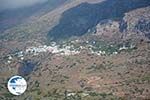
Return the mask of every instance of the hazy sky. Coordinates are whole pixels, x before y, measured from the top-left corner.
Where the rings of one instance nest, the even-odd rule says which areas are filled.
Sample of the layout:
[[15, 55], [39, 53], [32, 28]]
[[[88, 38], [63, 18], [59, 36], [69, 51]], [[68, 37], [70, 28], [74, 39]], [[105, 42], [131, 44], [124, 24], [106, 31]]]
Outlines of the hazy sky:
[[41, 3], [48, 1], [49, 0], [0, 0], [0, 11], [3, 10], [8, 9], [12, 9], [24, 7], [31, 6], [36, 4]]

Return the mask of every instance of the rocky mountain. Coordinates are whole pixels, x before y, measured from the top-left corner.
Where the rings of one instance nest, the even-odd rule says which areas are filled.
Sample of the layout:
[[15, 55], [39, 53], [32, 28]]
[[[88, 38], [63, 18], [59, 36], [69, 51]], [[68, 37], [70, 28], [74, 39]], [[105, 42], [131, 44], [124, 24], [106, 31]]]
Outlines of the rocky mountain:
[[[0, 62], [0, 100], [149, 100], [150, 98], [150, 31], [150, 4], [149, 0], [48, 0], [47, 2], [24, 8], [11, 11], [1, 12], [0, 15]], [[10, 93], [7, 88], [7, 80], [14, 75], [21, 75], [27, 80], [28, 87], [25, 93], [20, 96], [15, 96]], [[10, 21], [13, 19], [14, 22]]]
[[57, 25], [48, 33], [49, 38], [54, 38], [53, 40], [70, 37], [73, 36], [79, 36], [84, 35], [87, 31], [95, 26], [99, 23], [104, 20], [114, 20], [121, 21], [125, 15], [125, 13], [129, 12], [130, 11], [135, 9], [149, 6], [150, 4], [149, 0], [128, 0], [124, 1], [116, 0], [107, 0], [103, 2], [98, 4], [93, 4], [83, 3], [75, 7], [68, 10], [63, 13], [58, 25]]

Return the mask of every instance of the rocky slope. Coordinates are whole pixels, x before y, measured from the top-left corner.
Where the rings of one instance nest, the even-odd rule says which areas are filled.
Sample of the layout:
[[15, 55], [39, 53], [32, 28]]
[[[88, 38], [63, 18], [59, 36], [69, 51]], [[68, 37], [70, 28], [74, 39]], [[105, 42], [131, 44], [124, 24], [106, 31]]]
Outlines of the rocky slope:
[[[150, 44], [149, 36], [150, 32], [149, 28], [150, 14], [150, 8], [148, 0], [106, 0], [105, 1], [99, 0], [70, 0], [53, 10], [39, 16], [32, 16], [25, 22], [4, 31], [0, 36], [0, 100], [112, 100], [110, 99], [119, 100], [150, 100]], [[27, 80], [28, 88], [26, 92], [21, 96], [14, 96], [9, 93], [6, 86], [8, 78], [13, 75], [22, 75]], [[66, 39], [58, 43], [52, 42], [46, 42], [52, 38], [56, 38], [57, 35], [59, 39], [69, 37], [69, 39]], [[104, 13], [108, 10], [110, 13]], [[101, 8], [105, 7], [105, 9]], [[120, 12], [116, 11], [120, 10]]]
[[150, 5], [150, 2], [147, 0], [142, 0], [144, 1], [138, 0], [128, 0], [124, 1], [116, 0], [107, 0], [103, 2], [98, 4], [93, 4], [83, 3], [75, 7], [68, 10], [63, 13], [58, 25], [57, 25], [51, 30], [50, 31], [48, 35], [50, 40], [50, 38], [55, 38], [52, 40], [58, 40], [62, 38], [69, 38], [72, 36], [81, 36], [87, 32], [87, 31], [95, 26], [102, 21], [105, 22], [102, 20], [115, 20], [119, 21], [123, 19], [125, 13], [126, 13], [132, 10], [139, 8], [145, 7]]

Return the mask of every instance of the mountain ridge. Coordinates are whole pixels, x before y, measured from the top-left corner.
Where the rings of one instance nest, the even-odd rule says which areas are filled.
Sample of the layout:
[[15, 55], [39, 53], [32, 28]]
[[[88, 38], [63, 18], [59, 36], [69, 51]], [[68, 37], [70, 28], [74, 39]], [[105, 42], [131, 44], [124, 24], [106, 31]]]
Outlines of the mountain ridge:
[[141, 0], [131, 0], [127, 1], [113, 0], [107, 0], [97, 4], [95, 4], [83, 3], [75, 7], [68, 10], [63, 13], [58, 25], [57, 25], [49, 32], [48, 37], [53, 37], [54, 39], [52, 40], [58, 40], [64, 37], [65, 38], [73, 36], [80, 36], [86, 33], [88, 30], [89, 29], [97, 25], [100, 21], [108, 19], [115, 20], [119, 20], [123, 18], [125, 13], [129, 12], [130, 11], [138, 8], [145, 7], [150, 5], [150, 2], [147, 0], [139, 1]]

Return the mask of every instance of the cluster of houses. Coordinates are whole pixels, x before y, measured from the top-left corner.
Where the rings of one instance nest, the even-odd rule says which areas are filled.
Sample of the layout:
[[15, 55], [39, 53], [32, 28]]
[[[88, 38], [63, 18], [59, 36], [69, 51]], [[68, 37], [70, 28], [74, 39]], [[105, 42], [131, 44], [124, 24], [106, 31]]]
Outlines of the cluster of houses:
[[30, 47], [26, 49], [25, 53], [27, 54], [31, 54], [38, 55], [40, 53], [45, 52], [49, 52], [54, 54], [67, 55], [72, 55], [77, 54], [80, 52], [76, 50], [70, 50], [70, 48], [68, 46], [64, 48], [60, 48], [57, 46], [49, 46], [43, 45], [45, 46], [34, 47]]
[[[8, 60], [8, 61], [6, 62], [11, 63], [11, 60], [12, 62], [14, 56], [19, 58], [20, 60], [24, 60], [24, 56], [27, 55], [38, 55], [40, 53], [48, 52], [53, 54], [64, 55], [73, 55], [78, 54], [81, 52], [79, 51], [85, 48], [84, 46], [80, 46], [80, 49], [76, 48], [75, 49], [73, 45], [68, 45], [70, 46], [66, 45], [63, 45], [63, 46], [61, 49], [58, 45], [54, 44], [50, 45], [52, 46], [43, 45], [36, 47], [33, 46], [31, 47], [26, 48], [24, 51], [19, 51], [14, 54], [9, 55], [7, 56]], [[107, 53], [106, 51], [100, 51], [102, 50], [94, 51], [90, 48], [94, 47], [92, 45], [90, 46], [89, 44], [89, 49], [92, 54], [101, 55], [99, 56], [104, 55], [108, 54]], [[129, 46], [131, 47], [127, 47], [124, 45], [118, 49], [118, 51], [115, 51], [111, 54], [118, 54], [119, 52], [119, 51], [124, 50], [131, 49], [135, 47], [134, 45]]]
[[90, 49], [92, 54], [95, 54], [100, 56], [101, 55], [105, 55], [107, 53], [104, 51], [94, 51], [91, 49]]
[[73, 55], [81, 53], [79, 51], [74, 49], [75, 50], [70, 50], [70, 48], [71, 47], [67, 46], [64, 48], [60, 48], [56, 45], [51, 46], [43, 45], [44, 46], [32, 47], [34, 46], [26, 48], [24, 51], [19, 51], [13, 54], [11, 54], [7, 55], [7, 63], [11, 63], [13, 59], [13, 57], [16, 57], [20, 59], [20, 60], [24, 60], [24, 56], [27, 55], [38, 55], [40, 53], [48, 52], [53, 54], [64, 55]]
[[[74, 92], [71, 92], [66, 95], [68, 97], [72, 97], [78, 95], [78, 94]], [[83, 97], [89, 96], [89, 94], [87, 93], [81, 93], [79, 94]]]
[[[120, 51], [125, 50], [131, 49], [135, 48], [135, 45], [126, 46], [124, 45], [117, 50], [112, 52], [111, 54], [115, 55], [119, 53]], [[97, 50], [99, 51], [94, 51], [90, 48], [89, 48], [92, 54], [100, 55], [101, 56], [109, 54], [105, 51]]]

